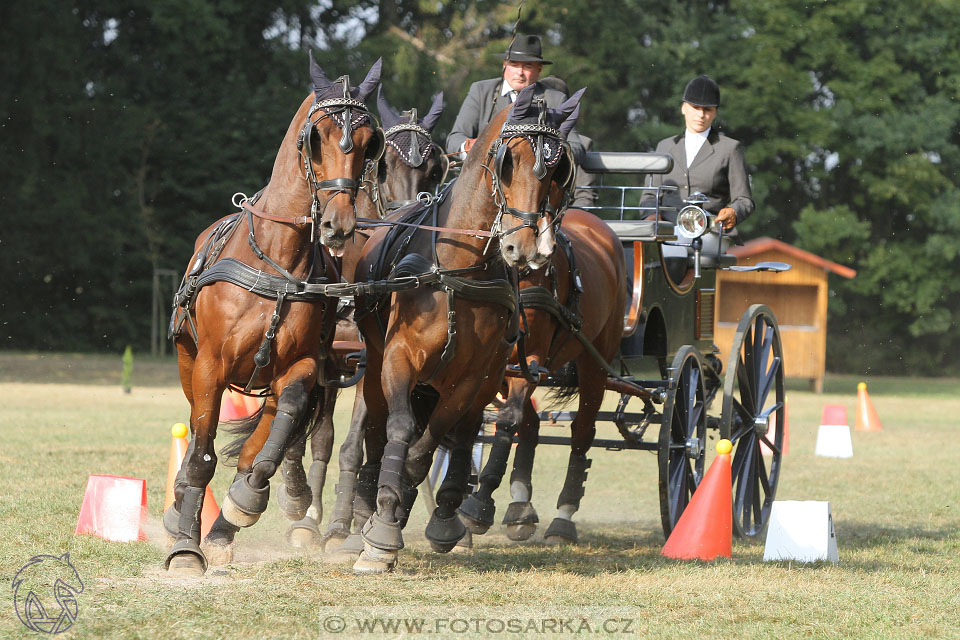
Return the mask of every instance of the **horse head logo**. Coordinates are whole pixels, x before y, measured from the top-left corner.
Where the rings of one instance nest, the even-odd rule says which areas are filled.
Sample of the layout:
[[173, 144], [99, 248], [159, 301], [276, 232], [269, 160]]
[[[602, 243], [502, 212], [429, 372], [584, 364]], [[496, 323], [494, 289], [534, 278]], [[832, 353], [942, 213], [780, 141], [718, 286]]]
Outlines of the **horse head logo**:
[[79, 607], [77, 597], [85, 588], [74, 566], [70, 563], [69, 552], [61, 556], [39, 555], [32, 557], [14, 576], [11, 587], [14, 593], [14, 602], [17, 614], [22, 623], [31, 631], [49, 634], [62, 633], [71, 627], [77, 618]]

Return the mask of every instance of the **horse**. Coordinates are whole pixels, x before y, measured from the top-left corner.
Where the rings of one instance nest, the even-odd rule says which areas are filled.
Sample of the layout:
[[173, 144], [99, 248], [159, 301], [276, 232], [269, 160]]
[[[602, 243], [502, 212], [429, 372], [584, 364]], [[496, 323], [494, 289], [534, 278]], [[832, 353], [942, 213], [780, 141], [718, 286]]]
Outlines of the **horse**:
[[[359, 574], [374, 574], [393, 570], [403, 543], [401, 531], [416, 495], [415, 488], [427, 474], [436, 447], [447, 434], [472, 441], [476, 434], [468, 432], [482, 417], [483, 409], [498, 391], [518, 330], [515, 286], [510, 280], [510, 269], [545, 265], [554, 249], [554, 226], [561, 218], [547, 204], [554, 180], [569, 194], [576, 167], [566, 139], [578, 116], [582, 90], [557, 109], [547, 109], [532, 86], [521, 91], [512, 107], [497, 114], [483, 131], [465, 161], [460, 177], [430, 205], [410, 209], [393, 231], [381, 231], [369, 240], [355, 272], [369, 279], [357, 302], [357, 322], [367, 342], [363, 428], [368, 460], [378, 462], [376, 509], [360, 530], [364, 548], [352, 568]], [[460, 456], [450, 462], [455, 471], [442, 486], [426, 534], [437, 551], [449, 551], [466, 531], [456, 514], [467, 480], [469, 461]], [[430, 217], [429, 233], [420, 227]]]
[[[443, 92], [436, 94], [425, 116], [419, 119], [416, 107], [399, 113], [390, 106], [381, 87], [376, 101], [384, 133], [386, 148], [377, 168], [371, 165], [362, 183], [357, 209], [361, 226], [383, 219], [433, 193], [445, 180], [449, 167], [449, 161], [441, 146], [433, 141], [431, 133], [443, 112]], [[312, 463], [307, 474], [303, 467], [306, 440], [299, 440], [289, 448], [280, 468], [285, 482], [278, 492], [278, 502], [285, 516], [292, 521], [286, 537], [295, 548], [317, 544], [321, 538], [319, 526], [323, 516], [322, 495], [333, 445], [334, 431], [333, 415], [339, 388], [357, 383], [355, 404], [362, 404], [362, 368], [344, 383], [334, 380], [340, 372], [352, 369], [345, 360], [362, 351], [361, 337], [353, 319], [352, 303], [339, 312], [333, 351], [335, 364], [324, 389], [325, 397], [318, 424], [310, 439]], [[362, 440], [348, 437], [341, 446], [339, 475], [336, 487], [337, 499], [326, 538], [344, 539], [349, 533], [357, 475], [362, 458]], [[362, 228], [347, 247], [342, 259], [342, 278], [350, 283], [354, 280], [355, 268], [369, 233]], [[309, 501], [294, 499], [286, 489], [287, 483], [297, 487], [306, 480], [310, 488]], [[358, 416], [363, 415], [361, 406], [353, 412]]]
[[267, 506], [270, 482], [290, 441], [301, 436], [322, 402], [317, 380], [334, 334], [336, 300], [326, 294], [340, 280], [332, 256], [341, 256], [356, 227], [355, 201], [358, 184], [367, 162], [378, 162], [383, 150], [382, 131], [364, 103], [379, 83], [381, 62], [374, 63], [361, 85], [352, 88], [347, 75], [331, 82], [310, 54], [310, 75], [314, 89], [295, 114], [279, 148], [269, 184], [253, 198], [239, 202], [242, 212], [225, 218], [203, 234], [175, 299], [170, 331], [176, 346], [181, 385], [191, 408], [190, 424], [193, 436], [175, 485], [176, 500], [164, 515], [164, 525], [175, 538], [164, 563], [171, 575], [202, 575], [209, 565], [199, 542], [203, 495], [217, 465], [214, 443], [222, 393], [230, 384], [249, 390], [267, 388], [277, 401], [257, 414], [264, 440], [245, 443], [238, 460], [238, 473], [222, 504], [219, 526], [237, 528], [253, 525]]
[[494, 522], [495, 505], [492, 494], [502, 481], [514, 435], [519, 434], [510, 483], [512, 500], [503, 519], [510, 540], [527, 540], [534, 532], [539, 518], [530, 500], [532, 493], [531, 474], [541, 421], [530, 399], [544, 373], [556, 374], [572, 362], [576, 370], [576, 388], [567, 392], [579, 392], [579, 408], [571, 426], [571, 449], [565, 480], [557, 503], [558, 513], [544, 534], [546, 543], [577, 542], [576, 524], [570, 520], [579, 507], [590, 462], [586, 456], [596, 433], [595, 422], [603, 399], [609, 362], [615, 357], [623, 334], [627, 284], [624, 254], [618, 237], [603, 220], [583, 210], [568, 209], [557, 237], [560, 250], [554, 251], [549, 268], [525, 272], [520, 282], [520, 304], [525, 316], [525, 337], [510, 359], [525, 375], [506, 379], [506, 399], [497, 414], [494, 440], [486, 463], [479, 475], [479, 486], [463, 502], [458, 512], [472, 534], [484, 534]]

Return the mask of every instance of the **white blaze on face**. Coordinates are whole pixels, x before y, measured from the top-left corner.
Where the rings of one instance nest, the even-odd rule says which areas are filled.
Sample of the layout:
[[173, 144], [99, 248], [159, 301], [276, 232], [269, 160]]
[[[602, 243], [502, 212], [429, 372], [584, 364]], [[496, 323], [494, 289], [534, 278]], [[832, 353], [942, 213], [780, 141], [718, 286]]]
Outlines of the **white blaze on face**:
[[535, 269], [539, 269], [548, 263], [556, 247], [556, 240], [554, 232], [554, 227], [551, 223], [552, 221], [548, 216], [544, 216], [537, 221], [539, 233], [537, 240], [537, 254], [530, 266]]

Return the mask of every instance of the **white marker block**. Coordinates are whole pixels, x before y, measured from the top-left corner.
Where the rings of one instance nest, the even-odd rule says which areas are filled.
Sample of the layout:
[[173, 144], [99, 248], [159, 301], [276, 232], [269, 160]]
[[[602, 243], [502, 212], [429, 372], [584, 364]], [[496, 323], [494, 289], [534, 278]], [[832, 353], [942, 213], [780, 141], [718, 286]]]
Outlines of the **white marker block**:
[[763, 557], [763, 561], [777, 561], [788, 560], [802, 562], [813, 562], [827, 560], [833, 563], [838, 563], [838, 550], [829, 502], [815, 501], [775, 501], [772, 506]]
[[853, 457], [853, 449], [849, 425], [820, 425], [816, 442], [815, 455], [827, 457], [848, 458]]

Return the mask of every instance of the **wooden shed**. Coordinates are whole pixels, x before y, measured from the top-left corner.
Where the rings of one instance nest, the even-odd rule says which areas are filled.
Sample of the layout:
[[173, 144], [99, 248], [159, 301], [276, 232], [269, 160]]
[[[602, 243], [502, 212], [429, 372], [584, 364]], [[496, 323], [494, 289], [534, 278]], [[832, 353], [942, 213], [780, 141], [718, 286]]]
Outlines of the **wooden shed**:
[[780, 327], [786, 377], [809, 379], [812, 391], [822, 392], [825, 366], [828, 290], [828, 275], [832, 273], [848, 278], [855, 277], [856, 271], [775, 239], [765, 237], [752, 240], [741, 246], [732, 247], [728, 252], [737, 256], [739, 265], [750, 265], [764, 261], [786, 262], [792, 265], [792, 269], [782, 273], [717, 271], [715, 342], [721, 350], [721, 357], [725, 365], [736, 329], [742, 314], [752, 304], [763, 303], [772, 309]]

